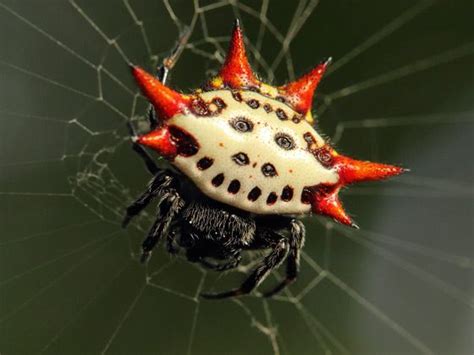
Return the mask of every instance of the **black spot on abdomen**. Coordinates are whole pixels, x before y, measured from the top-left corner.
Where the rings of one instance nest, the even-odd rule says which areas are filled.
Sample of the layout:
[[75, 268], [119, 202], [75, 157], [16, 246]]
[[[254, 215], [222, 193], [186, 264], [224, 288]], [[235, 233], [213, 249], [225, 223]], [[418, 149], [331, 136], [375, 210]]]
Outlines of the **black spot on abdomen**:
[[301, 202], [304, 204], [311, 204], [312, 198], [313, 198], [313, 194], [309, 188], [305, 187], [306, 188], [303, 188], [301, 196]]
[[168, 128], [171, 135], [171, 138], [177, 147], [178, 154], [185, 157], [189, 157], [195, 155], [199, 150], [199, 145], [195, 138], [190, 134], [184, 130], [176, 126], [172, 125]]
[[270, 106], [272, 105], [266, 104], [265, 103], [263, 107], [266, 112], [269, 113], [273, 111], [273, 108]]
[[212, 103], [213, 103], [217, 106], [219, 111], [220, 111], [226, 108], [227, 106], [226, 104], [221, 98], [217, 97], [215, 98], [213, 98]]
[[203, 170], [205, 170], [209, 168], [213, 165], [214, 161], [213, 159], [208, 157], [203, 157], [205, 158], [201, 158], [197, 163], [197, 165], [198, 169]]
[[234, 194], [236, 194], [240, 189], [240, 187], [241, 185], [239, 180], [233, 179], [235, 180], [232, 180], [228, 187], [228, 192]]
[[249, 193], [247, 197], [249, 201], [255, 201], [261, 196], [262, 192], [260, 188], [258, 187], [254, 187]]
[[232, 92], [232, 96], [234, 99], [235, 100], [238, 102], [242, 102], [243, 100], [243, 99], [240, 93], [238, 92]]
[[269, 205], [272, 205], [277, 201], [278, 197], [276, 193], [274, 192], [272, 192], [268, 195], [266, 203]]
[[220, 173], [213, 178], [211, 182], [215, 187], [219, 187], [223, 182], [225, 178], [223, 173]]
[[254, 99], [251, 99], [247, 101], [247, 105], [253, 109], [256, 109], [260, 107], [260, 102], [258, 100]]
[[264, 176], [269, 177], [273, 177], [277, 175], [279, 175], [278, 174], [275, 167], [270, 163], [265, 163], [264, 165], [263, 163], [261, 170]]
[[294, 192], [293, 188], [287, 185], [283, 188], [281, 196], [281, 199], [286, 202], [290, 201], [293, 197]]
[[250, 164], [248, 163], [250, 162], [248, 157], [247, 154], [243, 153], [244, 152], [240, 152], [232, 156], [232, 160], [237, 164], [242, 166]]
[[280, 108], [278, 108], [275, 112], [277, 116], [280, 120], [287, 120], [288, 118], [288, 117], [285, 111]]

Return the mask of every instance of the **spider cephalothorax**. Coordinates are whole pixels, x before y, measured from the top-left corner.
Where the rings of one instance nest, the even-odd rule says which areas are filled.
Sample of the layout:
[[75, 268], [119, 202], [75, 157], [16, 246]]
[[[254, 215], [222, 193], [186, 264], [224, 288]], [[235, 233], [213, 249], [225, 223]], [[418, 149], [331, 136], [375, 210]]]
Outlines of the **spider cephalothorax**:
[[[181, 192], [182, 205], [189, 207], [184, 221], [192, 226], [191, 220], [201, 213], [221, 219], [219, 209], [230, 210], [227, 214], [243, 220], [238, 226], [223, 222], [220, 243], [232, 244], [226, 234], [235, 235], [233, 228], [244, 228], [246, 232], [240, 234], [235, 248], [224, 252], [231, 254], [236, 249], [275, 248], [280, 238], [267, 236], [283, 227], [273, 218], [264, 219], [263, 215], [278, 216], [283, 220], [288, 216], [315, 213], [328, 216], [343, 224], [356, 226], [344, 210], [338, 197], [341, 187], [355, 182], [381, 179], [402, 173], [403, 169], [395, 166], [356, 160], [338, 154], [314, 129], [311, 108], [314, 92], [330, 60], [325, 61], [298, 80], [279, 87], [272, 87], [258, 80], [252, 71], [247, 59], [241, 31], [238, 22], [234, 29], [226, 60], [218, 75], [210, 80], [204, 87], [189, 94], [181, 94], [164, 85], [158, 78], [133, 65], [132, 72], [138, 84], [153, 106], [157, 119], [151, 132], [135, 138], [136, 143], [151, 148], [167, 159], [178, 171], [191, 181], [206, 202], [195, 210], [188, 206], [196, 206], [196, 201]], [[221, 245], [206, 245], [207, 250], [201, 245], [197, 258], [203, 263], [204, 257], [216, 258]], [[204, 224], [198, 228], [194, 225], [194, 229], [208, 239], [210, 234], [219, 232]], [[302, 230], [302, 226], [292, 220], [285, 227]], [[285, 254], [290, 250], [293, 236], [289, 240]], [[302, 246], [302, 236], [299, 236], [298, 249]], [[205, 223], [215, 223], [210, 216]], [[244, 293], [240, 288], [236, 294]]]

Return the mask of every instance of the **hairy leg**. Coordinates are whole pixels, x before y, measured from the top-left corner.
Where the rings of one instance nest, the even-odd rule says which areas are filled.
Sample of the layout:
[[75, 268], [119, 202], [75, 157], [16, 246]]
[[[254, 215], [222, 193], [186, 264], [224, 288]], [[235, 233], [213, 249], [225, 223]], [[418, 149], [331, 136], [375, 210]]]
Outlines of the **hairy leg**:
[[176, 239], [177, 233], [178, 233], [176, 229], [172, 229], [168, 234], [167, 236], [166, 243], [166, 248], [169, 253], [174, 255], [178, 253], [179, 252], [179, 248], [174, 244]]
[[300, 258], [300, 251], [304, 245], [305, 237], [305, 229], [304, 225], [300, 220], [292, 219], [290, 223], [289, 229], [290, 235], [289, 240], [289, 251], [287, 259], [286, 272], [286, 276], [284, 280], [273, 289], [271, 291], [264, 293], [264, 297], [270, 297], [278, 293], [288, 285], [295, 281], [297, 277], [299, 272]]
[[[253, 290], [267, 277], [270, 272], [281, 264], [288, 254], [289, 244], [287, 239], [280, 235], [274, 232], [266, 231], [266, 234], [271, 235], [275, 239], [275, 243], [273, 244], [272, 251], [265, 257], [263, 261], [244, 282], [239, 288], [230, 291], [219, 293], [203, 293], [201, 296], [208, 299], [220, 299], [239, 296], [248, 294]], [[264, 237], [268, 239], [268, 236]]]
[[156, 220], [150, 229], [146, 238], [142, 244], [142, 249], [141, 262], [145, 262], [149, 257], [152, 251], [161, 238], [167, 235], [171, 224], [174, 219], [183, 207], [184, 203], [177, 191], [173, 189], [164, 193], [163, 200], [158, 204]]
[[135, 216], [139, 214], [154, 198], [163, 195], [164, 191], [174, 188], [177, 184], [176, 178], [167, 171], [163, 171], [155, 176], [150, 182], [145, 192], [127, 208], [125, 216], [122, 223], [122, 227], [125, 228]]

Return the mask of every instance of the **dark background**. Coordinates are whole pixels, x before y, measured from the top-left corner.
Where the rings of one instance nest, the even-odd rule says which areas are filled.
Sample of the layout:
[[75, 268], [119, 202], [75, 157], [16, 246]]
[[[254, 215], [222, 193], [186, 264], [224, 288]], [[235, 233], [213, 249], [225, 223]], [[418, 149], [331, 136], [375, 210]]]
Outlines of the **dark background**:
[[[466, 354], [474, 352], [473, 243], [473, 38], [471, 1], [328, 1], [238, 1], [232, 5], [209, 1], [163, 1], [21, 0], [0, 0], [0, 353], [108, 354], [417, 354], [421, 353]], [[365, 184], [343, 191], [342, 198], [362, 230], [353, 231], [320, 217], [305, 218], [308, 234], [300, 279], [290, 289], [271, 301], [252, 296], [235, 301], [209, 302], [197, 298], [199, 290], [223, 290], [243, 280], [245, 269], [219, 276], [157, 251], [146, 268], [138, 263], [135, 254], [154, 212], [152, 208], [125, 232], [118, 226], [125, 206], [142, 191], [149, 178], [138, 157], [131, 151], [125, 122], [132, 119], [139, 126], [147, 106], [137, 93], [126, 64], [128, 60], [150, 68], [174, 46], [182, 26], [195, 22], [188, 45], [172, 73], [170, 85], [184, 91], [198, 86], [219, 67], [235, 16], [242, 19], [254, 68], [265, 79], [278, 84], [303, 73], [329, 54], [335, 61], [318, 92], [315, 108], [319, 116], [317, 127], [332, 139], [340, 152], [359, 158], [401, 164], [413, 171], [389, 182]], [[277, 273], [260, 287], [267, 289], [279, 277]], [[282, 39], [292, 39], [280, 58]]]

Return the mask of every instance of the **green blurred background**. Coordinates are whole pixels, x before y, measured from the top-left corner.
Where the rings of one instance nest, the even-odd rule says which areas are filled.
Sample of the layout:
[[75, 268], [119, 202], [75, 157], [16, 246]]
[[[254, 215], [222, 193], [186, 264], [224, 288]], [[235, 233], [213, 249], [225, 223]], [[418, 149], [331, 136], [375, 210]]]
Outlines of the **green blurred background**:
[[[9, 354], [293, 354], [472, 354], [474, 350], [473, 241], [473, 52], [473, 1], [380, 1], [370, 0], [272, 1], [44, 0], [0, 0], [0, 354]], [[235, 285], [244, 279], [246, 268], [223, 275], [211, 273], [158, 250], [145, 268], [136, 261], [136, 253], [153, 215], [153, 207], [125, 232], [118, 226], [125, 206], [142, 191], [149, 178], [139, 158], [131, 151], [125, 122], [142, 123], [147, 104], [138, 94], [125, 63], [129, 61], [151, 68], [171, 50], [185, 27], [193, 26], [189, 42], [172, 73], [170, 83], [183, 91], [198, 86], [219, 67], [235, 16], [242, 19], [252, 61], [262, 78], [278, 84], [303, 73], [328, 55], [335, 61], [320, 87], [314, 109], [319, 115], [317, 126], [343, 153], [363, 159], [395, 163], [411, 168], [412, 172], [389, 182], [361, 185], [343, 192], [344, 203], [362, 229], [355, 232], [318, 217], [305, 218], [308, 234], [299, 281], [272, 301], [252, 296], [233, 301], [209, 302], [197, 298], [199, 290], [221, 290]], [[264, 290], [277, 280], [281, 271], [260, 286]], [[257, 256], [248, 255], [250, 264]]]

